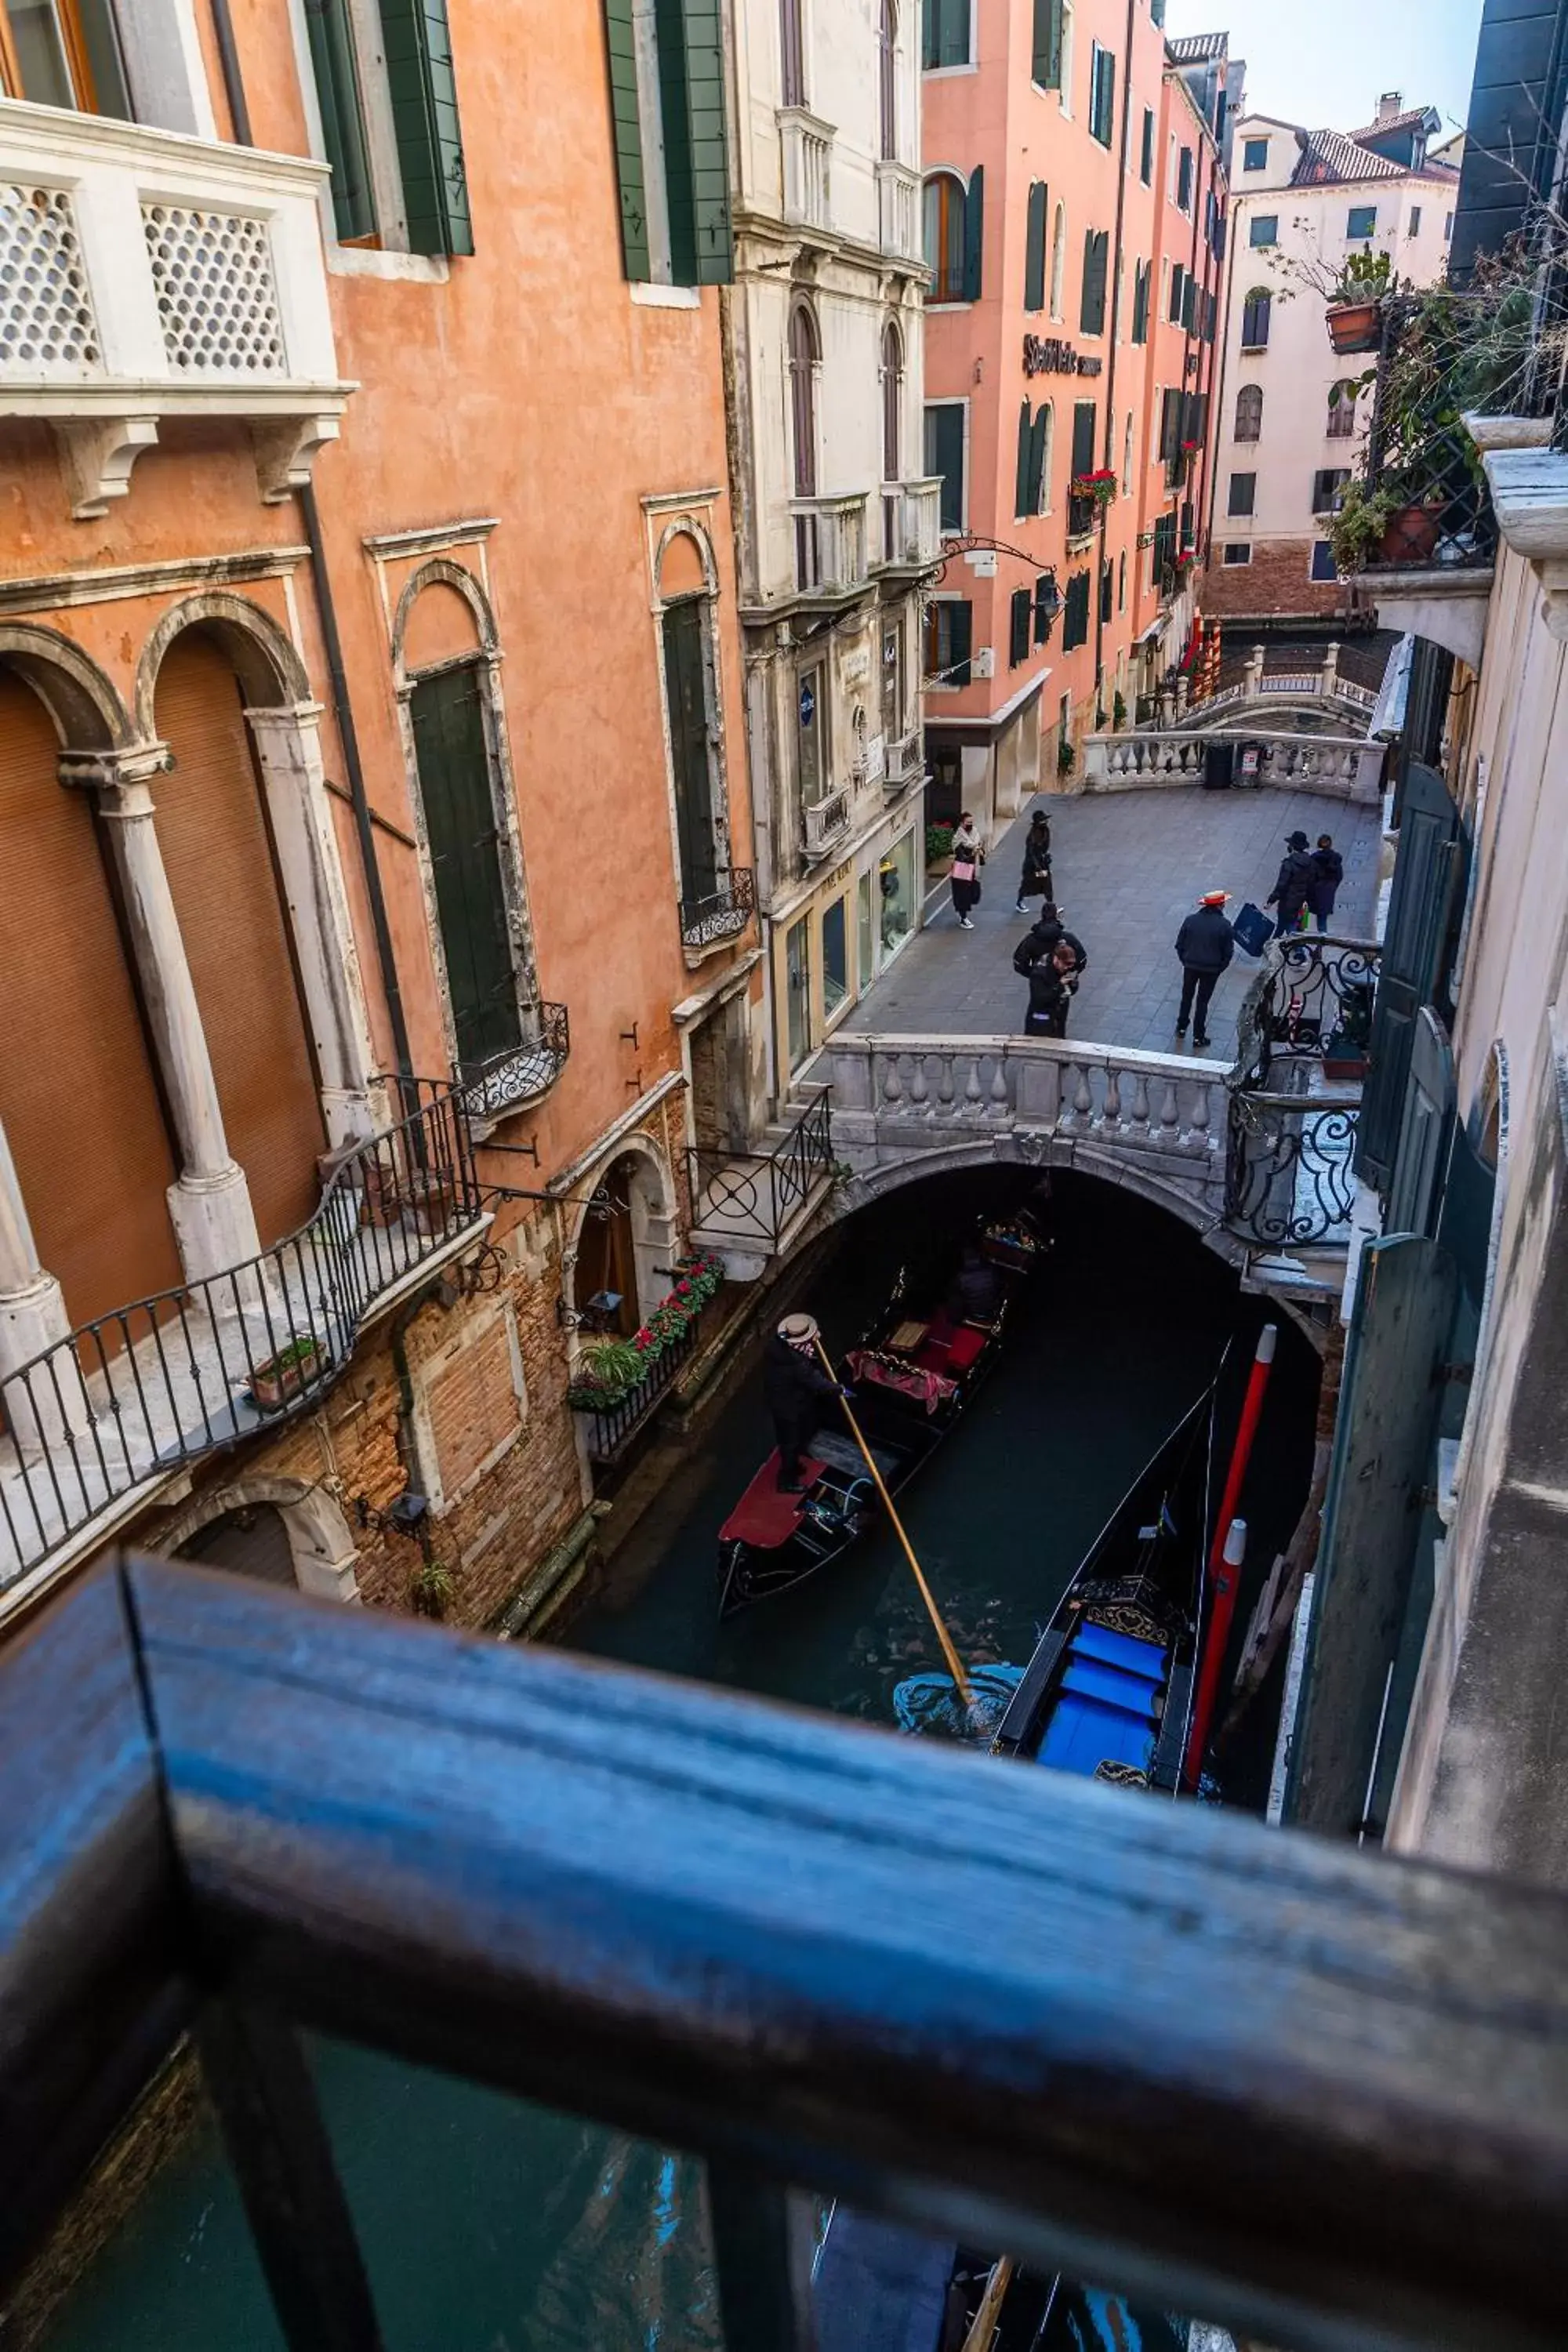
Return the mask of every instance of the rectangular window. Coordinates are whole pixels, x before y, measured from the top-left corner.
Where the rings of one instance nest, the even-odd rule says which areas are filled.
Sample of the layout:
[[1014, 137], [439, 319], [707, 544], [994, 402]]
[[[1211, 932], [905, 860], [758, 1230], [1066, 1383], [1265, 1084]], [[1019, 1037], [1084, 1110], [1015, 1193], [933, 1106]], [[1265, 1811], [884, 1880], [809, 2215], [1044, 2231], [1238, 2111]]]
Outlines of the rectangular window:
[[1140, 177], [1143, 185], [1152, 186], [1152, 183], [1156, 120], [1152, 109], [1145, 109], [1143, 113], [1140, 168]]
[[890, 960], [912, 935], [916, 906], [915, 830], [911, 826], [879, 861], [878, 881], [880, 901], [880, 938], [883, 961]]
[[1032, 79], [1037, 85], [1046, 89], [1061, 90], [1063, 78], [1064, 26], [1063, 0], [1034, 0], [1032, 51]]
[[[475, 252], [446, 0], [379, 0], [385, 61], [411, 251], [429, 255], [470, 256]], [[717, 84], [721, 72], [717, 0], [689, 0], [692, 56], [683, 62], [694, 70], [705, 67]], [[721, 182], [728, 278], [728, 206], [727, 176]], [[721, 108], [716, 152], [724, 157], [721, 100], [714, 100]]]
[[461, 666], [416, 681], [409, 706], [420, 792], [432, 863], [437, 921], [459, 1066], [478, 1066], [521, 1045], [521, 1019], [503, 872], [503, 837], [500, 831], [484, 714], [474, 667]]
[[1350, 480], [1350, 468], [1329, 468], [1314, 472], [1312, 489], [1312, 510], [1315, 515], [1332, 514], [1340, 492]]
[[882, 641], [882, 725], [884, 734], [889, 743], [898, 740], [903, 734], [902, 624], [896, 623], [884, 627]]
[[1418, 236], [1421, 231], [1423, 215], [1421, 205], [1412, 205], [1407, 234], [1412, 237]]
[[1102, 625], [1112, 621], [1114, 611], [1114, 566], [1109, 559], [1102, 563], [1100, 581], [1100, 615]]
[[1131, 340], [1134, 344], [1147, 344], [1148, 337], [1152, 265], [1138, 261], [1135, 268]]
[[711, 898], [720, 889], [720, 828], [713, 759], [717, 733], [710, 706], [710, 643], [707, 639], [709, 607], [704, 596], [685, 597], [667, 606], [661, 619], [682, 899], [689, 904]]
[[827, 793], [828, 763], [826, 741], [826, 666], [820, 662], [802, 670], [797, 677], [797, 761], [802, 806], [816, 806]]
[[1116, 56], [1095, 42], [1091, 48], [1091, 71], [1089, 125], [1091, 136], [1108, 149], [1112, 145], [1114, 133], [1116, 72]]
[[1255, 471], [1232, 473], [1229, 478], [1227, 513], [1232, 517], [1251, 517], [1255, 511], [1257, 476]]
[[1127, 568], [1127, 553], [1124, 548], [1120, 556], [1118, 569], [1118, 610], [1124, 613], [1126, 608]]
[[1194, 197], [1194, 155], [1193, 149], [1184, 146], [1180, 152], [1177, 185], [1177, 201], [1179, 209], [1185, 214], [1191, 214]]
[[807, 914], [795, 922], [786, 933], [785, 947], [788, 1052], [792, 1068], [804, 1060], [813, 1045], [811, 992], [810, 918]]
[[1027, 660], [1030, 649], [1033, 600], [1029, 589], [1024, 588], [1013, 592], [1010, 602], [1009, 646], [1009, 665], [1016, 668]]
[[1048, 643], [1056, 616], [1058, 601], [1055, 575], [1049, 572], [1037, 575], [1035, 585], [1033, 607], [1034, 641], [1037, 647], [1042, 647]]
[[968, 600], [944, 599], [931, 602], [926, 614], [924, 655], [926, 681], [940, 688], [961, 688], [970, 685], [973, 624], [973, 608]]
[[1252, 560], [1252, 544], [1246, 542], [1233, 542], [1224, 545], [1223, 561], [1225, 567], [1233, 568], [1250, 566]]
[[1064, 652], [1075, 650], [1088, 642], [1089, 632], [1091, 578], [1088, 570], [1072, 576], [1068, 583], [1066, 599], [1062, 644]]
[[957, 534], [964, 529], [965, 503], [964, 461], [965, 410], [962, 402], [928, 404], [924, 413], [924, 469], [928, 479], [941, 477], [940, 527], [943, 533]]
[[1184, 394], [1179, 389], [1166, 390], [1163, 395], [1158, 457], [1170, 467], [1174, 465], [1180, 460], [1184, 407]]
[[1375, 205], [1352, 207], [1349, 211], [1346, 234], [1348, 238], [1353, 240], [1371, 239], [1376, 233], [1377, 209]]
[[1329, 437], [1338, 438], [1353, 437], [1357, 427], [1358, 415], [1357, 396], [1353, 384], [1347, 380], [1335, 384], [1331, 390], [1327, 429]]
[[1244, 304], [1241, 339], [1243, 350], [1257, 351], [1267, 349], [1270, 339], [1272, 295], [1267, 290], [1256, 289], [1246, 298]]
[[306, 26], [327, 160], [331, 167], [331, 194], [335, 232], [340, 242], [348, 243], [374, 236], [377, 225], [370, 173], [362, 94], [347, 0], [306, 0]]
[[1098, 407], [1095, 402], [1076, 403], [1074, 409], [1072, 451], [1072, 472], [1075, 477], [1085, 476], [1095, 471], [1097, 457], [1097, 424]]
[[1086, 235], [1084, 270], [1080, 315], [1080, 331], [1087, 335], [1097, 335], [1104, 332], [1109, 275], [1110, 231], [1091, 231]]
[[1253, 249], [1269, 248], [1277, 246], [1279, 236], [1279, 215], [1255, 215], [1249, 223], [1249, 244]]
[[1173, 324], [1181, 324], [1187, 278], [1184, 267], [1178, 263], [1173, 266], [1170, 284], [1168, 314], [1169, 321]]
[[847, 950], [847, 896], [834, 900], [822, 913], [822, 959], [824, 1009], [825, 1020], [830, 1020], [848, 998]]
[[1326, 583], [1336, 582], [1340, 576], [1331, 543], [1326, 540], [1313, 542], [1310, 574], [1313, 582]]
[[1246, 141], [1244, 146], [1244, 170], [1247, 172], [1260, 172], [1268, 170], [1269, 143], [1268, 138], [1253, 138]]
[[1030, 186], [1027, 207], [1025, 290], [1024, 304], [1026, 311], [1037, 313], [1044, 310], [1046, 301], [1047, 236], [1048, 192], [1046, 183], [1035, 182]]
[[965, 66], [971, 62], [971, 0], [922, 0], [922, 68], [932, 70]]
[[1152, 571], [1153, 584], [1164, 594], [1170, 593], [1174, 584], [1174, 566], [1176, 549], [1176, 517], [1172, 513], [1163, 513], [1157, 518], [1154, 528]]
[[1181, 323], [1189, 334], [1194, 332], [1196, 314], [1197, 281], [1189, 274], [1184, 289], [1181, 314]]
[[111, 0], [0, 0], [0, 93], [36, 103], [127, 121], [134, 120]]
[[[607, 30], [625, 272], [628, 279], [691, 285], [730, 282], [732, 264], [719, 0], [653, 0], [651, 15], [635, 0], [604, 0]], [[399, 96], [392, 26], [402, 16], [431, 20], [446, 0], [380, 0], [395, 104]], [[446, 164], [447, 198], [463, 197], [465, 184], [460, 150]], [[410, 242], [415, 250], [471, 251], [472, 247], [423, 245], [416, 232], [416, 203], [409, 192]], [[657, 52], [648, 79], [647, 39], [650, 29]]]

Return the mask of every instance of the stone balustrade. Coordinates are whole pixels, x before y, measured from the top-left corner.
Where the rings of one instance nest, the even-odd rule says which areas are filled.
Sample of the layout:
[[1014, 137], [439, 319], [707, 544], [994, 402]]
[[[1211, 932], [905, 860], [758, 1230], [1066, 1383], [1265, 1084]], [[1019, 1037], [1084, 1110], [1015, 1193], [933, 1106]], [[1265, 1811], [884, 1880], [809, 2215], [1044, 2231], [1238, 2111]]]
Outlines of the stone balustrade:
[[[1202, 782], [1211, 744], [1223, 744], [1237, 752], [1237, 782], [1310, 792], [1371, 805], [1381, 797], [1385, 747], [1356, 739], [1260, 731], [1251, 735], [1231, 726], [1222, 730], [1191, 726], [1185, 729], [1090, 735], [1082, 746], [1085, 789], [1102, 792]], [[1241, 775], [1242, 745], [1258, 746], [1260, 755], [1257, 777]]]
[[781, 138], [784, 220], [794, 225], [827, 231], [832, 226], [831, 174], [834, 127], [797, 106], [777, 111]]

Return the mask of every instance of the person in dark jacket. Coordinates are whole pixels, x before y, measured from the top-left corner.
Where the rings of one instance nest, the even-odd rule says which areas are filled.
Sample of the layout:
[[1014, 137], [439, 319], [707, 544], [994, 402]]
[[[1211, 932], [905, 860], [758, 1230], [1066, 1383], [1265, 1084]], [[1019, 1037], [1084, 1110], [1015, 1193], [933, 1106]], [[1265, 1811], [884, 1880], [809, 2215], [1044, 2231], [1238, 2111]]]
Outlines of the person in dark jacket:
[[994, 1326], [1000, 1312], [1003, 1300], [1002, 1280], [997, 1269], [986, 1262], [975, 1244], [965, 1244], [960, 1266], [947, 1302], [949, 1316], [953, 1321], [973, 1323], [986, 1328]]
[[778, 1491], [791, 1495], [804, 1492], [802, 1459], [819, 1423], [823, 1401], [847, 1393], [824, 1371], [815, 1351], [820, 1330], [815, 1317], [795, 1313], [782, 1321], [765, 1348], [763, 1366], [764, 1394], [772, 1417], [779, 1457]]
[[1064, 938], [1048, 958], [1037, 963], [1029, 972], [1029, 1003], [1023, 1031], [1025, 1037], [1065, 1037], [1073, 952]]
[[1309, 887], [1307, 903], [1309, 911], [1322, 933], [1330, 929], [1339, 891], [1343, 880], [1343, 861], [1329, 834], [1319, 836], [1318, 845], [1312, 857], [1313, 876]]
[[1034, 814], [1026, 841], [1016, 910], [1026, 913], [1026, 900], [1038, 897], [1048, 902], [1054, 898], [1051, 856], [1051, 829], [1048, 816], [1045, 811], [1037, 809]]
[[1277, 933], [1281, 937], [1299, 929], [1315, 870], [1307, 835], [1299, 829], [1288, 837], [1287, 855], [1281, 864], [1275, 888], [1266, 904], [1278, 908]]
[[1065, 928], [1058, 907], [1047, 899], [1032, 929], [1015, 951], [1014, 967], [1020, 976], [1028, 979], [1038, 967], [1053, 959], [1058, 948], [1065, 947], [1069, 952], [1069, 960], [1063, 967], [1061, 990], [1052, 998], [1052, 1027], [1028, 1033], [1065, 1038], [1070, 1004], [1089, 960], [1082, 941]]
[[1174, 948], [1184, 971], [1175, 1036], [1184, 1041], [1190, 1021], [1195, 1020], [1194, 1045], [1201, 1051], [1208, 1046], [1207, 1023], [1210, 1005], [1218, 980], [1229, 967], [1235, 952], [1233, 929], [1224, 911], [1229, 895], [1222, 891], [1205, 894], [1197, 909], [1183, 922]]

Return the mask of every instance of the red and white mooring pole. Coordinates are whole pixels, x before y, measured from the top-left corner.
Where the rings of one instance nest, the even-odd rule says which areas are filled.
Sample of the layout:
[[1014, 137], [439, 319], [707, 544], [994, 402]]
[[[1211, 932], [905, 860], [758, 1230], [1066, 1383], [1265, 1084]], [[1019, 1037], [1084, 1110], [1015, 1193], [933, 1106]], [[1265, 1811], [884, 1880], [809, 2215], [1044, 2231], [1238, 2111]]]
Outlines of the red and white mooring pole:
[[1209, 1621], [1181, 1783], [1189, 1793], [1196, 1790], [1219, 1694], [1219, 1685], [1238, 1595], [1247, 1542], [1247, 1522], [1235, 1517], [1253, 1449], [1275, 1355], [1279, 1327], [1269, 1324], [1259, 1335], [1208, 1561]]

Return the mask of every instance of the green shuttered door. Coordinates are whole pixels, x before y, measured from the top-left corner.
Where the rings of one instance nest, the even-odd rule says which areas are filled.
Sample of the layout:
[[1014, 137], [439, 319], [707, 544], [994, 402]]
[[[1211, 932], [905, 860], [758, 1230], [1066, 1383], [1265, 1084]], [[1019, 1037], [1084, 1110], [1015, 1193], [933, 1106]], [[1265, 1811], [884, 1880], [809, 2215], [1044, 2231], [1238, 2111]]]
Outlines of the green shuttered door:
[[367, 236], [374, 232], [376, 222], [368, 169], [352, 32], [347, 17], [347, 0], [305, 0], [306, 22], [327, 158], [331, 167], [331, 189], [336, 233], [341, 241]]
[[673, 277], [678, 284], [729, 283], [732, 277], [732, 250], [728, 185], [720, 0], [655, 0], [664, 126]]
[[418, 253], [470, 256], [474, 250], [466, 171], [445, 0], [380, 0], [387, 64], [411, 247]]
[[473, 669], [460, 668], [416, 684], [412, 698], [412, 715], [420, 786], [459, 1063], [476, 1066], [521, 1044], [519, 1006], [501, 877], [500, 840], [478, 680]]
[[662, 619], [667, 690], [674, 772], [682, 898], [689, 903], [712, 897], [720, 888], [702, 642], [703, 599], [694, 598], [668, 606]]

